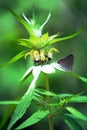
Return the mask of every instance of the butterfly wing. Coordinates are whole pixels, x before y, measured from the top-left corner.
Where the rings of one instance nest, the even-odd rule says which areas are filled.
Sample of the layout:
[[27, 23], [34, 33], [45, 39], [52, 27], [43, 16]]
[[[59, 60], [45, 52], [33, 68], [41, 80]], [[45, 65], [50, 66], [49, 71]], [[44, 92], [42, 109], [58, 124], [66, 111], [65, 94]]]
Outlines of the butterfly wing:
[[71, 55], [69, 55], [66, 57], [59, 60], [58, 59], [58, 64], [60, 64], [62, 68], [66, 70], [71, 71], [72, 69], [74, 57], [71, 53]]

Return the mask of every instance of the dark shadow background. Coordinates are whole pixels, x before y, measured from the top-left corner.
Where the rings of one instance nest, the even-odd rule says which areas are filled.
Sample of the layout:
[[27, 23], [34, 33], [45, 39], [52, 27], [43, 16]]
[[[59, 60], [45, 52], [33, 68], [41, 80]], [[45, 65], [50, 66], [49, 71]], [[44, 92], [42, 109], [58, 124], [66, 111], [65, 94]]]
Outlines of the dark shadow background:
[[[43, 31], [43, 33], [47, 32], [48, 31], [50, 35], [59, 32], [63, 32], [62, 36], [66, 36], [76, 32], [83, 24], [87, 22], [87, 1], [85, 0], [36, 0], [38, 1], [32, 0], [0, 0], [0, 64], [2, 64], [6, 62], [18, 53], [24, 50], [24, 48], [17, 45], [14, 39], [23, 38], [28, 38], [28, 34], [24, 28], [15, 18], [8, 10], [4, 5], [5, 4], [6, 4], [19, 15], [22, 16], [23, 11], [27, 17], [31, 18], [33, 11], [36, 14], [41, 24], [43, 23], [47, 16], [50, 11], [52, 15], [49, 21], [46, 25]], [[28, 67], [27, 63], [28, 62], [23, 59], [7, 67], [1, 69], [0, 72], [0, 100], [13, 100], [25, 91], [27, 87], [27, 84], [22, 85], [22, 87], [19, 87], [19, 81], [21, 77], [24, 73]], [[60, 42], [54, 45], [60, 50], [60, 53], [58, 54], [58, 58], [63, 57], [69, 54], [73, 54], [75, 58], [74, 61], [73, 71], [78, 74], [82, 76], [87, 77], [87, 28], [85, 28], [85, 30], [78, 36], [72, 39], [65, 41]], [[50, 77], [49, 75], [51, 90], [57, 93], [71, 93], [75, 94], [84, 91], [84, 95], [87, 95], [87, 85], [79, 80], [75, 78], [68, 76], [66, 75], [68, 74], [61, 73], [57, 71], [56, 74], [52, 74]], [[39, 123], [35, 125], [28, 128], [26, 129], [32, 130], [30, 129], [37, 130], [35, 129], [42, 130], [47, 130], [48, 125], [47, 120], [44, 120]], [[68, 129], [64, 123], [64, 122], [58, 119], [54, 119], [55, 130], [59, 129], [60, 130], [68, 130]], [[87, 114], [87, 104], [75, 104], [77, 108], [82, 111], [82, 112]], [[0, 106], [0, 121], [2, 117], [7, 108], [7, 106]], [[84, 127], [87, 128], [87, 124], [84, 124]], [[41, 79], [40, 83], [44, 81]]]

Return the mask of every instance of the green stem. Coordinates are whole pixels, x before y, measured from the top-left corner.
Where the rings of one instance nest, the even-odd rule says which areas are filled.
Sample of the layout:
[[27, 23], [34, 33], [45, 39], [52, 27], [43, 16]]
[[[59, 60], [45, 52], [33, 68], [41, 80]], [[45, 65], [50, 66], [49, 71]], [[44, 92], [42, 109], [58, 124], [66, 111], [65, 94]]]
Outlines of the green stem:
[[[50, 106], [48, 106], [49, 112], [50, 110], [50, 115], [48, 117], [49, 126], [49, 130], [54, 130], [53, 124], [53, 120], [51, 114], [51, 110]], [[44, 73], [45, 82], [46, 86], [46, 90], [49, 91], [49, 81], [46, 73]], [[47, 101], [49, 105], [50, 103], [50, 96], [47, 96]]]

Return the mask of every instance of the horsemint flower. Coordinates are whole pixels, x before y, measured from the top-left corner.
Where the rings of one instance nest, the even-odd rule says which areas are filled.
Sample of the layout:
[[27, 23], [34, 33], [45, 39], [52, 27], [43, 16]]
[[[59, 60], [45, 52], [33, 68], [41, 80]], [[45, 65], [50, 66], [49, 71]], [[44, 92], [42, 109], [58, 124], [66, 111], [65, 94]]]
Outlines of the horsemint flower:
[[[27, 39], [22, 39], [16, 40], [20, 43], [18, 44], [24, 46], [28, 48], [28, 50], [26, 50], [20, 53], [14, 57], [9, 61], [7, 63], [0, 66], [1, 67], [8, 65], [14, 62], [15, 62], [23, 57], [27, 58], [27, 56], [30, 56], [33, 61], [33, 66], [28, 69], [22, 78], [23, 79], [35, 69], [36, 71], [36, 68], [40, 70], [45, 73], [53, 73], [55, 72], [55, 68], [64, 71], [71, 71], [73, 62], [73, 55], [69, 55], [69, 56], [62, 59], [57, 62], [53, 62], [54, 56], [53, 57], [53, 52], [57, 52], [59, 51], [55, 48], [52, 48], [48, 49], [49, 46], [54, 44], [55, 43], [69, 39], [70, 39], [78, 35], [84, 28], [84, 26], [83, 25], [81, 29], [80, 27], [80, 30], [73, 34], [65, 37], [61, 37], [60, 38], [61, 34], [60, 32], [56, 34], [49, 36], [48, 32], [44, 34], [42, 34], [42, 30], [45, 25], [48, 21], [51, 15], [50, 12], [45, 22], [41, 25], [38, 24], [36, 18], [33, 14], [33, 17], [30, 21], [23, 13], [23, 18], [19, 16], [8, 7], [8, 8], [10, 11], [24, 27], [25, 27], [29, 34], [29, 38]], [[77, 75], [71, 74], [74, 75], [75, 77], [79, 77]]]
[[[63, 38], [56, 38], [61, 35], [60, 33], [50, 36], [46, 33], [42, 35], [42, 30], [44, 26], [48, 21], [51, 15], [52, 14], [49, 14], [45, 22], [40, 26], [40, 25], [36, 23], [35, 17], [29, 21], [25, 15], [23, 13], [23, 16], [24, 18], [31, 28], [31, 30], [29, 30], [30, 38], [28, 39], [20, 39], [19, 41], [19, 45], [22, 45], [30, 48], [30, 50], [26, 53], [24, 57], [25, 57], [26, 60], [27, 56], [31, 56], [31, 58], [34, 62], [34, 66], [31, 67], [27, 70], [22, 78], [23, 79], [27, 77], [30, 73], [39, 68], [39, 70], [43, 72], [48, 74], [53, 73], [54, 73], [56, 68], [57, 69], [64, 71], [70, 70], [72, 69], [67, 67], [68, 65], [67, 59], [68, 59], [72, 60], [72, 63], [70, 67], [72, 67], [73, 62], [73, 56], [70, 56], [66, 58], [66, 60], [64, 57], [63, 61], [64, 61], [63, 65], [62, 65], [59, 63], [58, 62], [52, 63], [53, 56], [53, 52], [58, 52], [58, 50], [54, 48], [52, 48], [48, 50], [46, 47], [56, 42], [61, 41], [62, 39]], [[68, 39], [69, 37], [67, 37], [64, 39], [63, 40]], [[71, 36], [70, 37], [74, 37], [73, 36], [73, 35]], [[76, 34], [78, 33], [74, 34], [75, 35], [78, 35]], [[67, 65], [66, 64], [67, 61]], [[64, 66], [65, 64], [66, 66]], [[64, 60], [65, 59], [65, 62]]]

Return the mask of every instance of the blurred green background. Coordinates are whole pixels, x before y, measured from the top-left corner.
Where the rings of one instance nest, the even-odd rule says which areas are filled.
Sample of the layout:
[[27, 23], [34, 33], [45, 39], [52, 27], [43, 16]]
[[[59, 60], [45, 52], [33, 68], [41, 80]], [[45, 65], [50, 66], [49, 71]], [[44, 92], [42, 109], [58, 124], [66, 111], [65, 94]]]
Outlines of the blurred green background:
[[[33, 11], [36, 14], [41, 24], [44, 22], [49, 12], [51, 12], [52, 15], [49, 21], [46, 25], [43, 31], [43, 33], [47, 32], [48, 31], [50, 35], [59, 32], [63, 32], [62, 36], [66, 36], [76, 32], [83, 24], [87, 22], [87, 1], [85, 0], [32, 0], [0, 0], [0, 64], [2, 64], [6, 62], [12, 58], [14, 56], [25, 49], [24, 47], [19, 47], [14, 39], [23, 38], [28, 38], [28, 34], [24, 28], [8, 10], [5, 6], [5, 4], [6, 4], [19, 15], [22, 16], [22, 13], [26, 13], [24, 14], [29, 18], [31, 18]], [[27, 69], [28, 67], [27, 61], [23, 59], [7, 67], [0, 69], [0, 100], [13, 100], [25, 91], [27, 87], [28, 83], [24, 84], [20, 87], [19, 82], [19, 81], [21, 77]], [[74, 62], [73, 71], [76, 73], [85, 77], [87, 77], [87, 28], [85, 28], [85, 30], [78, 36], [72, 39], [66, 41], [60, 42], [54, 45], [56, 47], [60, 50], [60, 53], [58, 54], [58, 58], [63, 57], [69, 54], [73, 54], [75, 58], [74, 57]], [[56, 74], [52, 74], [50, 77], [49, 75], [51, 90], [56, 92], [57, 93], [79, 93], [83, 91], [86, 96], [87, 94], [87, 85], [79, 80], [67, 75], [68, 74], [61, 73], [57, 71]], [[54, 122], [55, 126], [55, 130], [59, 129], [60, 130], [68, 130], [68, 129], [63, 122], [56, 119]], [[47, 121], [42, 121], [40, 126], [36, 125], [32, 126], [31, 129], [46, 130], [47, 122], [45, 126], [44, 123]], [[87, 104], [75, 104], [77, 108], [79, 108], [82, 112], [87, 114]], [[0, 121], [7, 107], [8, 106], [0, 106]], [[43, 82], [41, 78], [39, 85], [42, 81]], [[87, 126], [85, 123], [85, 128], [87, 128]], [[54, 84], [55, 81], [55, 86]]]

